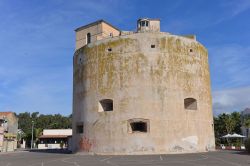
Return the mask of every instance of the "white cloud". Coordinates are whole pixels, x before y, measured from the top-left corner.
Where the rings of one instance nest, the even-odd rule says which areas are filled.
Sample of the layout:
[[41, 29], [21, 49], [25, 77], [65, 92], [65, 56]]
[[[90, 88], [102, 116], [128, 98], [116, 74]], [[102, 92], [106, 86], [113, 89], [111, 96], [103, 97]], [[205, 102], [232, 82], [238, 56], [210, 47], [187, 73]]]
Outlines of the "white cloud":
[[242, 12], [246, 12], [245, 11], [250, 9], [250, 1], [248, 0], [233, 0], [235, 1], [231, 1], [231, 3], [228, 3], [228, 1], [226, 1], [228, 5], [225, 6], [228, 6], [231, 10], [232, 16], [236, 16], [242, 13]]
[[[233, 0], [229, 1], [227, 0], [217, 1], [216, 4], [212, 1], [204, 3], [200, 2], [195, 6], [195, 10], [200, 14], [193, 15], [193, 13], [191, 12], [187, 12], [191, 9], [189, 8], [185, 8], [187, 9], [182, 11], [183, 15], [172, 20], [166, 25], [162, 25], [163, 29], [169, 30], [173, 32], [180, 33], [186, 32], [188, 30], [197, 30], [209, 28], [217, 26], [222, 23], [226, 21], [229, 21], [234, 18], [240, 17], [240, 15], [250, 9], [250, 0]], [[178, 3], [176, 4], [176, 8], [174, 8], [176, 11], [182, 9], [177, 7], [181, 7]], [[213, 5], [213, 7], [209, 7], [205, 4]], [[182, 6], [184, 4], [183, 0], [182, 2]], [[171, 14], [173, 13], [168, 13]]]
[[235, 17], [236, 17], [242, 13], [250, 9], [250, 1], [248, 0], [234, 0], [230, 1], [226, 0], [227, 1], [222, 1], [224, 2], [220, 4], [222, 8], [223, 11], [226, 11], [222, 14], [219, 14], [217, 18], [214, 22], [214, 24], [218, 24], [224, 21], [229, 20]]
[[211, 76], [212, 80], [212, 86], [214, 90], [212, 94], [213, 94], [213, 110], [215, 115], [222, 113], [227, 113], [235, 111], [241, 111], [245, 108], [250, 106], [250, 76], [249, 78], [250, 70], [250, 47], [248, 46], [245, 47], [240, 45], [234, 44], [229, 45], [225, 45], [213, 47], [208, 49], [210, 51], [209, 55]]
[[236, 88], [232, 89], [215, 91], [211, 94], [213, 94], [213, 111], [215, 115], [217, 115], [221, 113], [226, 113], [236, 111], [241, 111], [246, 108], [249, 107], [250, 107], [250, 87], [248, 86], [249, 87]]

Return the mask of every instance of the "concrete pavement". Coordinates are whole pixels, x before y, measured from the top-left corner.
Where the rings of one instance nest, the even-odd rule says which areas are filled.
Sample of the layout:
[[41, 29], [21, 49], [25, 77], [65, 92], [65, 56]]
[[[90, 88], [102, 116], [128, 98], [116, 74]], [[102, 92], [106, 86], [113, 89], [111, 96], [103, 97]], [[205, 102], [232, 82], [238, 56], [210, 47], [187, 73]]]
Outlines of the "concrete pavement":
[[129, 156], [103, 156], [93, 155], [71, 154], [52, 153], [30, 152], [23, 152], [0, 154], [0, 166], [143, 166], [147, 165], [158, 166], [192, 166], [196, 165], [207, 166], [250, 166], [250, 156], [244, 153], [240, 153], [231, 151], [218, 151], [216, 152], [201, 153], [189, 154], [184, 154], [162, 155], [153, 155], [137, 156], [133, 155]]

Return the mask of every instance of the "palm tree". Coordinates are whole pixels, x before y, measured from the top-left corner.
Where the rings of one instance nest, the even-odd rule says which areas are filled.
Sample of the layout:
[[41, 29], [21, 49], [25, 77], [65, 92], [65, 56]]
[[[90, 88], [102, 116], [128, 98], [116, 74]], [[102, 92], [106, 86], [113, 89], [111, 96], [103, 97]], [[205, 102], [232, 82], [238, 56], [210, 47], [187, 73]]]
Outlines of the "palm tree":
[[[228, 114], [224, 120], [226, 130], [228, 134], [232, 134], [233, 129], [234, 129], [236, 124], [233, 118], [229, 115]], [[230, 144], [230, 142], [228, 138], [227, 139], [228, 144]]]
[[42, 128], [36, 128], [35, 131], [35, 137], [36, 147], [38, 144], [39, 138], [42, 134], [43, 130]]
[[231, 134], [233, 130], [234, 129], [236, 124], [233, 118], [229, 115], [227, 116], [226, 117], [224, 120], [225, 125], [227, 133]]

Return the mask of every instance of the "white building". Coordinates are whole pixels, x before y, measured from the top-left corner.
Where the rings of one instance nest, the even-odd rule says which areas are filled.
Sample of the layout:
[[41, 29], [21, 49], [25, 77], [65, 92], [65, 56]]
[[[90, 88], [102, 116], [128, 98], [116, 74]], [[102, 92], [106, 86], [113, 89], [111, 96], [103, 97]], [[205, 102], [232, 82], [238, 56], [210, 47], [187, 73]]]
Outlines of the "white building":
[[70, 143], [69, 139], [71, 138], [72, 134], [72, 129], [44, 129], [43, 131], [43, 135], [40, 136], [39, 139], [38, 149], [63, 149], [68, 148]]

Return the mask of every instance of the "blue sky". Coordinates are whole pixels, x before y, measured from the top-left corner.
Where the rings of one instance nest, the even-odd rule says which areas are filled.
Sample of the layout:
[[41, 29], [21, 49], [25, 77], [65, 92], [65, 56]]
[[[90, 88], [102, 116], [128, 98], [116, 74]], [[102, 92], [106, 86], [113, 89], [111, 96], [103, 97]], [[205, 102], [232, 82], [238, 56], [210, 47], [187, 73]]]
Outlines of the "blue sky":
[[197, 35], [197, 39], [208, 48], [213, 99], [213, 110], [215, 114], [225, 112], [240, 111], [246, 107], [250, 107], [250, 24], [249, 20], [250, 14], [250, 0], [176, 0], [172, 1], [168, 0], [150, 0], [146, 1], [136, 0], [85, 0], [76, 0], [72, 1], [62, 0], [0, 0], [0, 96], [0, 111], [14, 111], [18, 113], [26, 111], [32, 112], [37, 111], [44, 114], [51, 113], [61, 113], [68, 116], [72, 111], [72, 59], [74, 51], [74, 29], [78, 27], [99, 19], [104, 19], [122, 30], [135, 30], [136, 26], [136, 20], [141, 17], [157, 18], [161, 18], [161, 30], [175, 34], [193, 34]]

